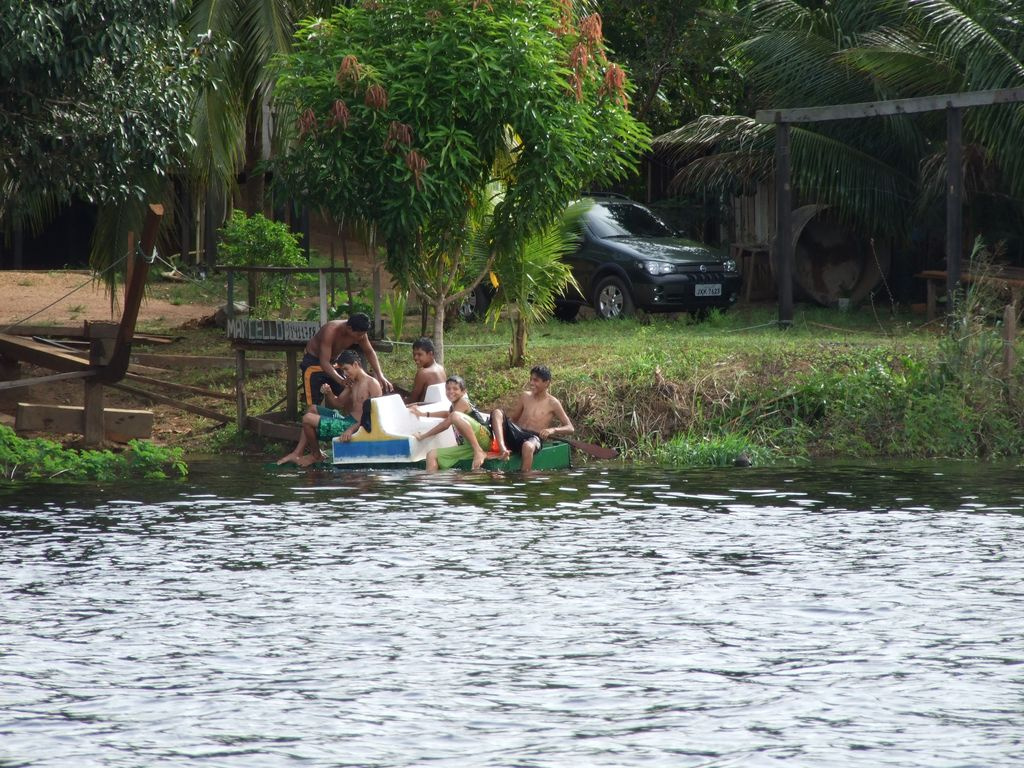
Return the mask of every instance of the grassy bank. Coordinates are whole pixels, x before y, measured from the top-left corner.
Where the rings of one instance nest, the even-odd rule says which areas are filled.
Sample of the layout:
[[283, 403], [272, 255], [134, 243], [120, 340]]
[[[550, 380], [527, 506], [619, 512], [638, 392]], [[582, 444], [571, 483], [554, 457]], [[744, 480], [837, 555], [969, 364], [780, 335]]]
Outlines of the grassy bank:
[[[816, 308], [798, 310], [793, 328], [778, 330], [773, 307], [742, 308], [695, 323], [686, 316], [607, 322], [584, 320], [570, 324], [551, 322], [534, 328], [529, 343], [530, 363], [546, 363], [554, 372], [553, 392], [562, 399], [582, 439], [618, 447], [627, 459], [689, 465], [730, 463], [741, 453], [760, 464], [817, 457], [936, 457], [983, 458], [1019, 455], [1024, 447], [1024, 419], [1020, 407], [1021, 366], [1004, 376], [999, 328], [982, 313], [962, 318], [954, 334], [918, 315], [894, 315], [868, 306], [849, 313]], [[473, 399], [483, 406], [512, 405], [526, 380], [527, 370], [507, 368], [508, 327], [459, 323], [446, 336], [446, 369], [466, 377]], [[197, 427], [179, 440], [186, 453], [251, 449], [271, 454], [281, 451], [281, 444], [258, 445], [229, 427], [205, 433]], [[413, 372], [408, 342], [418, 332], [418, 317], [408, 316], [404, 342], [380, 358], [389, 378], [407, 385]], [[250, 388], [252, 413], [271, 407], [283, 393], [284, 372], [257, 377]], [[192, 331], [178, 346], [192, 354], [225, 354], [226, 345], [219, 330]], [[231, 389], [232, 372], [202, 371], [184, 382]]]

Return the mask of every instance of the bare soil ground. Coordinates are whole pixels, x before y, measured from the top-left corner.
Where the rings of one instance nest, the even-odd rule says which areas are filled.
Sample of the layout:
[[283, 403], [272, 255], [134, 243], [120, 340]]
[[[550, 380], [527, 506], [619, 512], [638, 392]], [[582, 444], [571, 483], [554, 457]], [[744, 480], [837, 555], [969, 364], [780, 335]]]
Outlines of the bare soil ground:
[[[122, 296], [118, 297], [112, 312], [111, 298], [102, 284], [92, 279], [87, 271], [0, 271], [0, 331], [15, 323], [34, 325], [75, 325], [87, 320], [116, 322], [120, 316]], [[146, 298], [140, 308], [139, 323], [159, 322], [172, 329], [191, 320], [211, 315], [217, 307], [213, 305], [181, 304], [177, 306], [167, 301], [154, 298]]]

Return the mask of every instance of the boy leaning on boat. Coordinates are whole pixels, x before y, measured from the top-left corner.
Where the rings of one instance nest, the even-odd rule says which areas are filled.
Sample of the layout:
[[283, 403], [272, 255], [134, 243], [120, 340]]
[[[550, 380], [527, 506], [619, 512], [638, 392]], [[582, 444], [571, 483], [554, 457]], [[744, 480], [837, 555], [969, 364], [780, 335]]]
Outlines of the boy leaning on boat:
[[383, 392], [393, 392], [393, 385], [384, 375], [379, 361], [368, 335], [370, 324], [369, 317], [363, 313], [355, 313], [346, 319], [330, 321], [323, 325], [307, 343], [299, 366], [307, 404], [313, 405], [321, 403], [324, 383], [328, 383], [334, 395], [341, 395], [345, 384], [335, 365], [343, 351], [357, 346], [374, 372]]

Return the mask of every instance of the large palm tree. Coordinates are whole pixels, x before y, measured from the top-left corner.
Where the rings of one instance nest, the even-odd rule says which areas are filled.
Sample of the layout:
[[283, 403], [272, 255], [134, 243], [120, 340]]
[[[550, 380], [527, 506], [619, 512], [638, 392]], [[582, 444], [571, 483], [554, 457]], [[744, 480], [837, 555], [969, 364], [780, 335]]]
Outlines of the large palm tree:
[[[1024, 85], [1024, 5], [1006, 0], [852, 0], [825, 5], [809, 0], [755, 0], [750, 9], [755, 33], [739, 47], [749, 64], [746, 74], [760, 108], [786, 108], [862, 102]], [[932, 115], [804, 124], [792, 127], [793, 186], [799, 199], [827, 203], [849, 221], [878, 233], [903, 235], [942, 192], [945, 125], [942, 115]], [[683, 166], [676, 180], [685, 188], [735, 188], [772, 177], [774, 128], [744, 116], [706, 116], [655, 139], [655, 146]], [[964, 127], [966, 202], [997, 197], [1020, 213], [1024, 196], [1024, 104], [967, 110]]]

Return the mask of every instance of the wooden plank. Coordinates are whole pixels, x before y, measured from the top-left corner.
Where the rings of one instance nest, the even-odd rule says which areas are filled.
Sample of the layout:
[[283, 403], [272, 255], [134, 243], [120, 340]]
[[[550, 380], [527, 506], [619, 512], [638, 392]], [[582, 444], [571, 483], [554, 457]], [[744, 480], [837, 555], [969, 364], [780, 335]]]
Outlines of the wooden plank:
[[[11, 326], [4, 331], [15, 336], [78, 339], [86, 339], [84, 323], [80, 326], [26, 325], [22, 324]], [[161, 334], [140, 333], [136, 332], [131, 339], [135, 342], [154, 344], [171, 344], [179, 337]]]
[[60, 326], [36, 325], [27, 325], [21, 324], [12, 326], [6, 330], [7, 333], [18, 336], [25, 336], [62, 337], [84, 339], [86, 336], [84, 321], [81, 325], [73, 326], [64, 325]]
[[[235, 368], [235, 358], [227, 356], [204, 356], [133, 353], [131, 357], [132, 362], [160, 368], [179, 369], [206, 368]], [[285, 365], [285, 361], [279, 359], [263, 358], [247, 358], [249, 371], [263, 373], [279, 371]], [[285, 351], [291, 351], [293, 347], [288, 347]]]
[[789, 126], [783, 123], [776, 127], [775, 167], [776, 189], [776, 239], [777, 293], [779, 302], [778, 317], [779, 326], [784, 329], [791, 326], [793, 318], [793, 292], [792, 265], [794, 250], [792, 231], [792, 212], [790, 166], [790, 133]]
[[261, 436], [291, 442], [297, 442], [301, 435], [301, 427], [294, 423], [287, 424], [281, 423], [256, 416], [248, 416], [245, 422], [245, 428]]
[[236, 272], [241, 273], [278, 274], [284, 275], [289, 274], [345, 273], [350, 272], [350, 267], [283, 267], [261, 266], [226, 266], [218, 265], [214, 271], [228, 274], [229, 276]]
[[85, 446], [96, 446], [102, 442], [104, 435], [104, 399], [103, 384], [94, 378], [84, 381], [84, 415], [82, 432]]
[[962, 119], [962, 110], [952, 107], [946, 110], [947, 136], [946, 167], [947, 178], [946, 197], [946, 220], [945, 249], [947, 272], [947, 296], [956, 297], [956, 301], [947, 301], [947, 312], [952, 312], [959, 299], [963, 242], [962, 222], [963, 218]]
[[872, 102], [812, 107], [756, 110], [755, 121], [759, 123], [800, 123], [907, 114], [944, 110], [949, 108], [958, 109], [1024, 101], [1024, 87], [966, 92]]
[[150, 377], [133, 373], [130, 370], [126, 378], [144, 383], [165, 387], [191, 393], [210, 398], [232, 401], [235, 399], [233, 394], [221, 392], [165, 380]]
[[27, 387], [72, 379], [77, 379], [87, 377], [93, 375], [91, 371], [79, 371], [36, 377], [0, 382], [0, 390], [14, 389]]
[[[18, 403], [15, 428], [19, 431], [40, 431], [64, 434], [69, 433], [82, 434], [84, 428], [85, 408], [81, 406], [65, 406], [38, 404]], [[130, 439], [152, 437], [153, 412], [145, 410], [107, 408], [103, 414], [103, 429], [107, 439], [125, 443]]]
[[213, 410], [161, 395], [155, 394], [133, 386], [121, 383], [115, 383], [108, 386], [181, 410], [195, 414], [222, 423], [227, 423], [231, 422], [231, 417]]
[[14, 360], [28, 363], [59, 372], [67, 372], [88, 370], [93, 374], [97, 373], [97, 369], [89, 364], [88, 360], [67, 352], [56, 350], [53, 346], [41, 343], [33, 340], [7, 334], [0, 334], [0, 355]]

